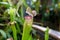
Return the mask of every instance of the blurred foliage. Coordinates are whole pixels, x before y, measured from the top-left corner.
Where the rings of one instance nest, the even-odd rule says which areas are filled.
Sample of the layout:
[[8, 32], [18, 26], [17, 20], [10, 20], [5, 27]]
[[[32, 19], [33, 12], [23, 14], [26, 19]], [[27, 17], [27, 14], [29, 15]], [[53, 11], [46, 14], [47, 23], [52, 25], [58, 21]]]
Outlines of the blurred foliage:
[[[42, 14], [42, 19], [41, 20], [42, 20], [42, 22], [48, 21], [47, 20], [51, 20], [51, 19], [49, 19], [50, 15], [53, 15], [53, 13], [50, 13], [51, 10], [53, 10], [54, 11], [57, 12], [57, 10], [60, 12], [59, 10], [60, 10], [60, 1], [58, 0], [57, 2], [56, 0], [52, 0], [52, 4], [50, 6], [47, 6], [47, 0], [45, 0], [43, 4], [41, 4], [41, 0], [31, 0], [31, 1], [30, 0], [0, 0], [0, 26], [1, 26], [0, 32], [2, 34], [2, 36], [0, 36], [1, 38], [0, 40], [5, 40], [6, 39], [6, 40], [10, 38], [12, 38], [13, 40], [37, 40], [36, 37], [35, 37], [33, 39], [31, 30], [32, 31], [32, 22], [33, 22], [33, 17], [32, 20], [29, 22], [29, 19], [28, 22], [26, 22], [27, 19], [24, 18], [26, 16], [25, 14], [26, 14], [26, 11], [28, 11], [29, 12], [29, 14], [27, 13], [28, 15], [31, 14], [34, 15], [35, 13], [34, 14], [31, 12], [34, 10], [37, 12], [37, 14], [40, 13], [42, 11], [41, 15]], [[45, 40], [48, 40], [49, 37], [48, 32], [49, 31], [47, 27], [47, 29], [45, 33]], [[34, 33], [34, 36], [36, 36], [35, 33]], [[29, 4], [31, 4], [29, 5]], [[31, 15], [30, 15], [31, 16]], [[51, 18], [52, 18], [52, 17]], [[29, 23], [28, 22], [29, 22]], [[33, 32], [34, 32], [34, 31]]]
[[[24, 28], [26, 26], [22, 24], [26, 24], [26, 23], [24, 23], [24, 10], [26, 10], [26, 9], [23, 9], [23, 6], [25, 6], [27, 9], [28, 5], [26, 4], [25, 0], [21, 1], [21, 0], [18, 0], [18, 2], [15, 1], [15, 0], [12, 1], [12, 0], [2, 0], [0, 1], [0, 9], [1, 9], [0, 13], [3, 13], [3, 14], [1, 14], [1, 19], [0, 22], [1, 22], [1, 25], [0, 26], [3, 26], [4, 27], [3, 25], [6, 24], [5, 28], [4, 28], [4, 31], [1, 31], [1, 33], [2, 35], [0, 40], [5, 40], [6, 39], [6, 40], [10, 38], [10, 39], [13, 38], [13, 40], [21, 40], [21, 39], [24, 40], [26, 38], [28, 39], [27, 37], [29, 36], [29, 40], [31, 40], [32, 39], [32, 37], [30, 33], [31, 32], [31, 29], [32, 27], [30, 27], [32, 24], [27, 27], [27, 30], [26, 30], [26, 28]], [[27, 35], [27, 37], [24, 36], [22, 37], [22, 33], [25, 35]], [[14, 4], [14, 1], [16, 2], [16, 4]], [[28, 30], [29, 28], [30, 30]], [[28, 34], [25, 34], [28, 33]], [[5, 39], [2, 38], [5, 38]], [[2, 18], [2, 17], [4, 17]], [[24, 29], [22, 30], [22, 29]], [[24, 31], [22, 32], [22, 31]], [[27, 32], [25, 33], [25, 32]], [[19, 36], [19, 35], [21, 35]], [[2, 36], [4, 36], [2, 37]], [[2, 21], [3, 20], [3, 21]], [[5, 21], [5, 22], [4, 22]], [[3, 22], [3, 23], [2, 22]], [[26, 31], [25, 30], [26, 30]], [[28, 31], [27, 31], [28, 30]]]

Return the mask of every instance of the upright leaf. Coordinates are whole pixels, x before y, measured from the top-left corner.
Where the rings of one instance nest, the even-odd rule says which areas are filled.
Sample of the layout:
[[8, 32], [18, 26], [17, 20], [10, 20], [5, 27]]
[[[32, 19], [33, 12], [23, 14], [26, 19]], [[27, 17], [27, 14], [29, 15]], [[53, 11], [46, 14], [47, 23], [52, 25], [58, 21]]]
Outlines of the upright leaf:
[[45, 40], [49, 40], [49, 28], [47, 26], [47, 30], [45, 32]]
[[30, 16], [26, 16], [25, 19], [25, 21], [23, 27], [23, 31], [22, 40], [29, 40], [31, 30], [32, 26], [32, 19], [34, 19]]
[[16, 10], [15, 9], [11, 7], [9, 11], [10, 15], [10, 16], [11, 28], [13, 32], [13, 34], [14, 40], [17, 40], [17, 31], [15, 26], [15, 22], [13, 21], [15, 21], [16, 13], [15, 14]]

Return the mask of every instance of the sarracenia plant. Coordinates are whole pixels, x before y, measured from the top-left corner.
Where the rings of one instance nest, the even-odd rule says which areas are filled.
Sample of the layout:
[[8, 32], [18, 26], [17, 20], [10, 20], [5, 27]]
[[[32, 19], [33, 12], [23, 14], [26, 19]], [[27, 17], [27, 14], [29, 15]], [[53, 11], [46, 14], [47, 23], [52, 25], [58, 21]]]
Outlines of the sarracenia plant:
[[45, 32], [45, 40], [49, 40], [49, 29], [48, 26]]
[[31, 39], [31, 36], [30, 38], [31, 34], [30, 35], [31, 31], [33, 19], [31, 16], [27, 16], [26, 15], [25, 20], [23, 27], [23, 31], [22, 40], [27, 40]]
[[15, 25], [15, 23], [16, 11], [15, 9], [11, 7], [9, 10], [10, 17], [11, 27], [13, 34], [13, 36], [14, 40], [17, 40], [17, 31]]

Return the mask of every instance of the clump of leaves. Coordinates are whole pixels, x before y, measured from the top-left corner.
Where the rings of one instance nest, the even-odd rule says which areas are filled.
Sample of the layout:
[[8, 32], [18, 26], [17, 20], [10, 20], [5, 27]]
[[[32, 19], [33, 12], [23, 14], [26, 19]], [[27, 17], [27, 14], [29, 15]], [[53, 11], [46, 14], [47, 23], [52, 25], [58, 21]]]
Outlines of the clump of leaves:
[[[3, 6], [8, 8], [8, 10], [5, 10], [5, 12], [3, 11], [4, 12], [4, 17], [6, 17], [10, 19], [10, 21], [9, 21], [10, 23], [7, 23], [8, 26], [9, 26], [8, 29], [6, 29], [7, 31], [6, 32], [10, 34], [8, 31], [8, 29], [11, 29], [11, 30], [9, 30], [10, 31], [13, 33], [10, 36], [8, 35], [10, 39], [10, 36], [12, 36], [13, 40], [18, 40], [17, 34], [19, 33], [20, 34], [20, 23], [22, 23], [22, 26], [23, 26], [23, 34], [21, 34], [22, 35], [22, 40], [32, 40], [31, 30], [32, 30], [32, 22], [33, 22], [33, 17], [31, 17], [31, 15], [30, 16], [26, 16], [24, 21], [24, 13], [23, 12], [25, 11], [23, 10], [23, 6], [25, 6], [26, 9], [28, 6], [30, 8], [29, 6], [27, 5], [26, 0], [22, 0], [23, 1], [19, 0], [19, 2], [17, 3], [17, 5], [12, 4], [13, 2], [11, 2], [11, 0], [3, 0], [3, 2], [0, 2], [0, 6], [2, 6], [3, 5]], [[21, 12], [19, 13], [18, 11], [20, 10]], [[19, 21], [19, 25], [17, 21]], [[7, 12], [9, 13], [7, 14]], [[7, 17], [7, 16], [9, 16], [9, 17]], [[10, 25], [8, 25], [8, 24], [10, 24]], [[32, 11], [31, 12], [29, 11], [31, 13]], [[6, 2], [6, 1], [8, 1]], [[8, 15], [6, 16], [6, 15]], [[18, 25], [16, 26], [16, 25]], [[4, 34], [2, 33], [2, 34]], [[5, 35], [7, 35], [5, 34]], [[29, 9], [30, 10], [30, 9]], [[17, 17], [18, 16], [18, 17]], [[19, 37], [20, 37], [20, 36]]]

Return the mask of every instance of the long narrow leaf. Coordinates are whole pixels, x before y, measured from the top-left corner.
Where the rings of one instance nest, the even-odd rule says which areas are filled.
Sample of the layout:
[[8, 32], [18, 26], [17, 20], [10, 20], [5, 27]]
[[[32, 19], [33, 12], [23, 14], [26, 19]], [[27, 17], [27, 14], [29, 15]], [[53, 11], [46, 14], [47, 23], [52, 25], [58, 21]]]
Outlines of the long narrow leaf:
[[32, 26], [32, 18], [28, 16], [26, 16], [25, 21], [23, 27], [23, 31], [22, 40], [29, 40], [31, 30]]
[[13, 34], [14, 40], [17, 40], [17, 31], [14, 23], [16, 14], [15, 13], [16, 10], [14, 8], [10, 8], [9, 12], [10, 14], [10, 16], [11, 28], [13, 32]]
[[2, 30], [0, 30], [1, 35], [5, 38], [7, 38], [7, 37], [6, 33]]
[[45, 32], [45, 40], [49, 40], [49, 28], [47, 26], [47, 30]]

